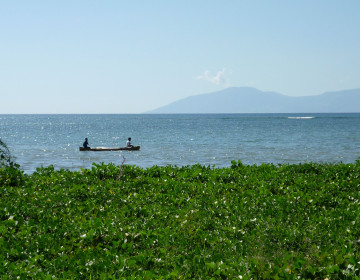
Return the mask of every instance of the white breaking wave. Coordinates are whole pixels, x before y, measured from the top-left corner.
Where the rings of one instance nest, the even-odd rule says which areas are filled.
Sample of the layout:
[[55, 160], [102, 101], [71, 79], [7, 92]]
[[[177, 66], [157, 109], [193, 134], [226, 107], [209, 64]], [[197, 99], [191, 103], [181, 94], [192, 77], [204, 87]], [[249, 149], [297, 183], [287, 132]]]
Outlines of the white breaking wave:
[[316, 117], [313, 116], [307, 116], [303, 117], [288, 117], [288, 119], [312, 119]]

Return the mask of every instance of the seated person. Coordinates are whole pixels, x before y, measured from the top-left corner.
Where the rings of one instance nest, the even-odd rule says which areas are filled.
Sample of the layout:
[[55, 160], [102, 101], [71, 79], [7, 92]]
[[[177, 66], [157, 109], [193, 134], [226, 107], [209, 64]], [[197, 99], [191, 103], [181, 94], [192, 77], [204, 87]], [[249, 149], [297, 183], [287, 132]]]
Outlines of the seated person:
[[131, 137], [129, 137], [126, 143], [126, 147], [131, 148], [134, 146], [131, 144]]
[[83, 146], [85, 149], [89, 149], [91, 148], [87, 145], [89, 145], [88, 142], [88, 138], [85, 138], [85, 140], [83, 144]]

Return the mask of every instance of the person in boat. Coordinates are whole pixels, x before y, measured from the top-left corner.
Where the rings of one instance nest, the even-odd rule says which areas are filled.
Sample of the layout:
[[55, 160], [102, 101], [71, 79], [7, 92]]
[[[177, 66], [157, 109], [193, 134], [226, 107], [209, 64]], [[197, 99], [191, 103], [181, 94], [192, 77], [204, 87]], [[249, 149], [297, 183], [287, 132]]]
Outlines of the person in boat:
[[90, 149], [88, 142], [88, 138], [85, 138], [85, 140], [83, 144], [83, 147], [86, 149]]
[[131, 137], [129, 137], [126, 143], [126, 147], [131, 148], [134, 146], [131, 144]]

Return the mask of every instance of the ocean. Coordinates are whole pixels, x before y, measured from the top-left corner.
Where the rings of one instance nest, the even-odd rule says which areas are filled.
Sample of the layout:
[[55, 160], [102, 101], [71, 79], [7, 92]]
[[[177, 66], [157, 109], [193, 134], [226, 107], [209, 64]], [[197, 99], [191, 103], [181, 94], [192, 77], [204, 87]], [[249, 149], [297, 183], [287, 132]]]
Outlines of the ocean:
[[[162, 115], [150, 114], [46, 115], [0, 115], [0, 137], [7, 145], [18, 164], [27, 173], [32, 173], [39, 167], [52, 165], [57, 169], [79, 170], [83, 168], [91, 168], [92, 163], [113, 163], [119, 166], [125, 159], [125, 164], [134, 165], [145, 168], [155, 165], [162, 166], [170, 165], [183, 166], [198, 164], [215, 167], [224, 167], [231, 166], [231, 160], [240, 161], [247, 165], [268, 163], [277, 164], [294, 164], [310, 162], [355, 162], [360, 156], [360, 113], [352, 114], [166, 114]], [[127, 138], [131, 136], [133, 144], [142, 146], [140, 151], [79, 152], [79, 148], [82, 144], [86, 136], [91, 147], [118, 147], [125, 146]]]

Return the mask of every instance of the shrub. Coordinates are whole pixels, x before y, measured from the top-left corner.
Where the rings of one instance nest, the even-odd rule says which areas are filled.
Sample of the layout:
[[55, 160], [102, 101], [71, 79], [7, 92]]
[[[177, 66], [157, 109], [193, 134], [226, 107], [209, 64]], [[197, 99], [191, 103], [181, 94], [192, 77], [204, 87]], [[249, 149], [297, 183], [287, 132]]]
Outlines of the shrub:
[[16, 164], [13, 162], [13, 158], [5, 142], [2, 141], [0, 137], [0, 167], [7, 166], [12, 166]]

